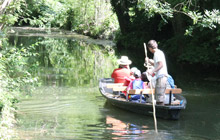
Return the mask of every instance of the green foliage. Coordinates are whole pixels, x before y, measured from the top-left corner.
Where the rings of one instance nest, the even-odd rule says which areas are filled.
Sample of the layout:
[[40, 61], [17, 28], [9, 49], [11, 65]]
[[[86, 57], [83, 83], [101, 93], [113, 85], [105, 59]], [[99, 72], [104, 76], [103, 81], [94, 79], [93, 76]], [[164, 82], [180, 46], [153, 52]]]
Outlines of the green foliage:
[[[145, 8], [145, 10], [149, 13], [147, 14], [149, 18], [153, 17], [155, 14], [159, 14], [164, 21], [167, 22], [166, 18], [173, 18], [173, 14], [175, 13], [179, 13], [184, 14], [191, 18], [193, 22], [193, 24], [190, 28], [186, 30], [186, 35], [191, 35], [192, 30], [194, 26], [195, 25], [197, 26], [195, 27], [208, 28], [212, 29], [216, 28], [216, 24], [219, 25], [220, 23], [220, 14], [219, 10], [214, 9], [210, 11], [208, 10], [201, 11], [195, 10], [196, 6], [195, 8], [194, 6], [194, 10], [191, 10], [194, 4], [183, 1], [179, 1], [183, 3], [177, 3], [170, 1], [170, 3], [166, 2], [167, 1], [153, 0], [140, 0], [139, 3], [141, 9]], [[174, 7], [172, 9], [171, 5], [173, 5], [173, 3], [175, 3]], [[180, 7], [181, 8], [177, 10], [176, 7]], [[145, 5], [145, 7], [142, 6]], [[164, 17], [165, 15], [165, 19]]]
[[[13, 137], [14, 133], [12, 129], [14, 125], [15, 121], [14, 113], [15, 109], [14, 108], [14, 104], [18, 102], [18, 99], [20, 95], [21, 91], [26, 91], [29, 95], [31, 90], [33, 90], [33, 86], [36, 86], [38, 82], [38, 78], [33, 76], [33, 68], [38, 64], [34, 63], [29, 63], [30, 58], [34, 57], [38, 54], [32, 52], [34, 48], [33, 46], [27, 47], [29, 48], [23, 48], [21, 45], [20, 48], [16, 48], [15, 46], [11, 46], [7, 43], [6, 39], [1, 39], [2, 43], [4, 47], [2, 49], [0, 53], [0, 104], [1, 112], [0, 131], [0, 135], [1, 139], [10, 139]], [[28, 89], [23, 89], [28, 86]]]
[[[194, 36], [183, 36], [185, 35], [176, 36], [170, 39], [163, 42], [164, 49], [166, 49], [167, 54], [171, 57], [173, 57], [177, 59], [179, 64], [180, 63], [199, 64], [204, 66], [205, 67], [214, 66], [218, 66], [220, 62], [220, 52], [218, 49], [220, 44], [219, 43], [219, 38], [216, 37], [219, 36], [219, 29], [217, 30], [218, 29], [211, 30], [207, 28], [202, 29], [200, 28], [194, 28], [193, 35]], [[182, 44], [182, 42], [184, 42], [183, 47], [180, 47], [180, 39]], [[177, 52], [181, 52], [182, 53], [177, 53]]]
[[37, 82], [37, 78], [36, 77], [32, 77], [32, 73], [36, 67], [38, 66], [37, 62], [35, 62], [29, 63], [29, 61], [38, 55], [37, 53], [33, 53], [33, 50], [35, 50], [34, 46], [30, 46], [29, 48], [25, 48], [21, 47], [22, 48], [6, 47], [2, 52], [2, 61], [4, 61], [8, 75], [12, 80], [11, 79], [11, 84], [8, 85], [7, 88], [8, 89], [12, 91], [16, 89], [16, 90], [20, 89], [26, 85], [33, 85]]
[[[134, 0], [129, 0], [129, 2], [122, 0], [120, 4], [116, 5], [116, 1], [112, 0], [112, 2], [116, 12], [120, 9], [124, 13], [133, 13], [128, 16], [125, 15], [117, 17], [122, 21], [129, 18], [129, 24], [124, 24], [124, 21], [119, 25], [127, 26], [130, 28], [123, 28], [125, 33], [117, 35], [117, 45], [121, 48], [126, 48], [131, 51], [135, 50], [138, 52], [143, 50], [143, 42], [146, 42], [151, 39], [154, 39], [162, 43], [158, 46], [162, 49], [172, 58], [178, 60], [177, 63], [186, 63], [201, 64], [205, 66], [214, 65], [218, 65], [220, 61], [219, 56], [219, 52], [220, 48], [219, 39], [220, 34], [219, 29], [220, 21], [219, 23], [220, 17], [219, 10], [215, 10], [219, 7], [218, 1], [213, 1], [213, 5], [208, 1], [203, 1], [197, 0], [193, 1], [177, 0], [178, 1], [168, 0], [164, 1], [160, 0], [138, 0], [138, 4], [130, 5], [127, 3], [135, 3]], [[117, 5], [118, 7], [114, 6]]]
[[114, 34], [113, 34], [117, 29], [118, 31], [119, 26], [118, 24], [116, 15], [112, 13], [110, 5], [111, 4], [106, 2], [100, 3], [102, 2], [95, 0], [93, 0], [86, 3], [83, 2], [83, 1], [75, 5], [75, 8], [73, 9], [74, 13], [74, 19], [72, 23], [73, 29], [74, 30], [80, 33], [86, 34], [96, 38], [105, 38], [110, 39], [114, 37]]
[[[18, 26], [19, 25], [25, 25], [27, 24], [33, 26], [46, 28], [44, 27], [52, 27], [56, 25], [56, 24], [60, 27], [62, 27], [65, 21], [65, 20], [63, 21], [67, 15], [66, 14], [66, 7], [65, 7], [60, 3], [56, 1], [52, 1], [48, 0], [47, 2], [44, 0], [29, 0], [31, 1], [27, 1], [27, 3], [23, 3], [22, 7], [20, 8], [22, 9], [21, 12], [18, 12], [19, 16]], [[56, 20], [58, 20], [57, 24], [56, 21]]]
[[[93, 37], [96, 38], [113, 39], [114, 39], [117, 31], [119, 27], [117, 22], [116, 22], [117, 20], [115, 15], [112, 15], [112, 17], [106, 18], [103, 22], [102, 24], [98, 25], [93, 25], [88, 27], [88, 35]], [[85, 32], [85, 30], [87, 27], [83, 27], [85, 28], [81, 28], [81, 31]]]
[[[166, 19], [165, 18], [169, 18], [172, 18], [173, 16], [173, 10], [170, 6], [170, 4], [165, 1], [166, 2], [161, 2], [157, 0], [140, 0], [139, 3], [140, 1], [141, 8], [146, 8], [144, 9], [148, 12], [147, 16], [150, 18], [154, 16], [156, 14], [160, 14], [162, 19], [166, 22], [167, 22]], [[145, 5], [145, 7], [142, 6]], [[165, 17], [164, 19], [164, 15]]]
[[[22, 5], [21, 12], [18, 12], [19, 18], [18, 25], [28, 25], [46, 28], [55, 27], [66, 29], [74, 31], [95, 37], [95, 38], [100, 37], [111, 38], [113, 37], [112, 33], [118, 29], [118, 25], [116, 16], [111, 11], [110, 3], [106, 2], [102, 2], [98, 0], [90, 0], [92, 1], [84, 0], [68, 0], [64, 1], [58, 0], [53, 1], [51, 0], [32, 0], [27, 2], [27, 3]], [[111, 25], [106, 23], [107, 20]]]
[[[5, 12], [2, 14], [0, 14], [0, 25], [3, 24], [1, 25], [9, 26], [15, 24], [17, 22], [19, 15], [16, 13], [14, 12], [17, 11], [19, 13], [20, 12], [22, 3], [24, 3], [24, 0], [18, 0], [11, 2], [10, 5], [5, 8]], [[1, 1], [0, 3], [1, 5]], [[2, 12], [1, 10], [0, 12]]]
[[217, 25], [220, 25], [220, 14], [219, 10], [214, 9], [211, 11], [205, 10], [203, 15], [201, 12], [189, 11], [188, 14], [192, 19], [193, 21], [193, 25], [189, 26], [189, 27], [186, 31], [185, 35], [192, 35], [193, 31], [195, 28], [199, 28], [203, 29], [204, 28], [208, 28], [212, 30], [213, 29], [217, 28]]

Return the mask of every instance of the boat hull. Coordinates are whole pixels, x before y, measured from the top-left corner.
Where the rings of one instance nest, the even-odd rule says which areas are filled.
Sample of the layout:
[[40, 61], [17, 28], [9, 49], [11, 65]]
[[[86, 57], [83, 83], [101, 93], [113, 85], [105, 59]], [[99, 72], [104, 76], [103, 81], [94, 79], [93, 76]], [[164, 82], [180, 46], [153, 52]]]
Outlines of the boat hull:
[[[99, 89], [101, 93], [107, 100], [107, 101], [111, 103], [112, 105], [125, 110], [140, 114], [151, 116], [153, 116], [153, 109], [152, 104], [148, 103], [144, 103], [125, 101], [127, 100], [121, 100], [115, 96], [114, 95], [112, 89], [107, 88], [106, 85], [109, 83], [113, 83], [113, 79], [109, 78], [104, 78], [99, 80]], [[180, 105], [164, 105], [166, 106], [157, 105], [155, 106], [156, 110], [156, 114], [157, 118], [169, 119], [173, 119], [175, 120], [179, 119], [181, 110], [185, 109], [186, 107], [186, 99], [182, 96], [177, 94], [173, 96], [177, 97], [175, 98], [182, 101], [182, 104]]]

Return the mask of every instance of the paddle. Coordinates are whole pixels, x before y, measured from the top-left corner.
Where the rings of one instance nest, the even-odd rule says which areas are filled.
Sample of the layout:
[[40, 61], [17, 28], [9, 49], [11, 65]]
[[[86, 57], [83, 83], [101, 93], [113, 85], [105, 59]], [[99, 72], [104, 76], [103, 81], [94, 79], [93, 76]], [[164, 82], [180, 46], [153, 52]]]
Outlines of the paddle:
[[[157, 123], [156, 114], [155, 103], [154, 96], [152, 88], [152, 83], [151, 79], [149, 79], [151, 91], [152, 91], [152, 98], [153, 112], [154, 119], [155, 129], [156, 133], [158, 133], [157, 127]], [[146, 45], [144, 42], [145, 56], [147, 57], [147, 50]], [[149, 70], [148, 60], [147, 58], [147, 70], [148, 68]], [[149, 75], [147, 71], [146, 72], [148, 78], [149, 76]]]

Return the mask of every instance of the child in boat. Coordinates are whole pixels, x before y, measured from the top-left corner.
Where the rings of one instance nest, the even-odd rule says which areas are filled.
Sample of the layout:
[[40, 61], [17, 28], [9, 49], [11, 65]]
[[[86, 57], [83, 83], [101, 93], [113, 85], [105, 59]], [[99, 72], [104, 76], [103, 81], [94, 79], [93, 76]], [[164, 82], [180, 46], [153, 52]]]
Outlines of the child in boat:
[[[125, 82], [124, 82], [123, 86], [129, 86], [130, 83], [135, 79], [134, 74], [135, 71], [138, 70], [136, 67], [132, 67], [130, 71], [130, 76], [125, 78]], [[123, 92], [125, 96], [123, 97], [126, 97], [127, 91], [128, 90], [124, 91], [121, 92]]]
[[[141, 74], [140, 70], [136, 70], [134, 73], [134, 75], [135, 79], [131, 82], [130, 83], [127, 90], [128, 91], [131, 89], [146, 89], [146, 85], [145, 84], [142, 80], [141, 78]], [[140, 98], [140, 94], [136, 95], [131, 95], [130, 98], [132, 100], [139, 100]], [[146, 100], [144, 96], [142, 94], [142, 99], [145, 100]]]
[[128, 86], [132, 80], [133, 81], [135, 79], [134, 74], [135, 71], [138, 70], [136, 67], [132, 67], [130, 70], [130, 76], [125, 78], [125, 82], [124, 82], [123, 86]]

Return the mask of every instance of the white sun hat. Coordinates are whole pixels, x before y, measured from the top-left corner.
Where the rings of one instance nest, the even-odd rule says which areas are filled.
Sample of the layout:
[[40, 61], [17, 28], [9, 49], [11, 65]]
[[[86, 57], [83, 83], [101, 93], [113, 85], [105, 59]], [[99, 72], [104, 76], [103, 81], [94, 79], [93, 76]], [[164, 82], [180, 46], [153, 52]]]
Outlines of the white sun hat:
[[136, 70], [134, 73], [134, 76], [137, 77], [141, 77], [141, 71], [140, 70]]
[[133, 73], [137, 70], [139, 70], [135, 67], [133, 67], [129, 70]]
[[127, 56], [121, 56], [121, 57], [118, 61], [117, 59], [118, 64], [125, 65], [129, 65], [133, 62], [130, 60], [129, 60]]

